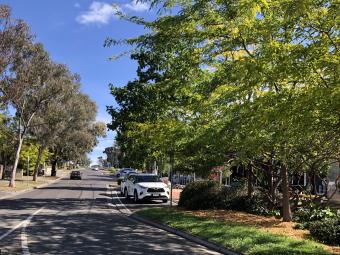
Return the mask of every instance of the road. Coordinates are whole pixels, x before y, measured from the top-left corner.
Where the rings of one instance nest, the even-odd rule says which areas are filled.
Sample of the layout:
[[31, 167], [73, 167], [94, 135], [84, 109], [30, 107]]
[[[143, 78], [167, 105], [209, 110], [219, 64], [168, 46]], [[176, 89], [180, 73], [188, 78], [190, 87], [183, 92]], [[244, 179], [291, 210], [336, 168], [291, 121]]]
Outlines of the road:
[[71, 180], [65, 178], [44, 188], [34, 190], [6, 200], [0, 200], [0, 245], [1, 255], [8, 254], [21, 254], [25, 255], [34, 254], [113, 254], [132, 255], [145, 254], [149, 255], [158, 254], [219, 254], [190, 241], [136, 221], [125, 215], [124, 211], [133, 211], [142, 208], [154, 206], [166, 206], [165, 204], [157, 203], [136, 205], [123, 199], [119, 198], [114, 186], [110, 190], [109, 185], [113, 185], [113, 178], [101, 171], [82, 170], [82, 180]]

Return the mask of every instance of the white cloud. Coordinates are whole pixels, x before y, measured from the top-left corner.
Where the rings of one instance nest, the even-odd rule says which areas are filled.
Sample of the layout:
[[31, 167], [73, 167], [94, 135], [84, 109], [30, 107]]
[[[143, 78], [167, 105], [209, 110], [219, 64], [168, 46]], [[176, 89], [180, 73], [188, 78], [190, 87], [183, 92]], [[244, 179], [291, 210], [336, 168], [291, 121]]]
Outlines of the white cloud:
[[124, 6], [124, 8], [137, 12], [141, 12], [149, 10], [150, 7], [149, 4], [142, 2], [141, 2], [137, 0], [132, 0], [131, 3], [126, 4], [122, 5]]
[[92, 2], [89, 8], [89, 10], [83, 13], [76, 18], [76, 21], [81, 24], [107, 24], [111, 19], [115, 17], [115, 9], [112, 5], [102, 2], [98, 2], [94, 1], [96, 2]]

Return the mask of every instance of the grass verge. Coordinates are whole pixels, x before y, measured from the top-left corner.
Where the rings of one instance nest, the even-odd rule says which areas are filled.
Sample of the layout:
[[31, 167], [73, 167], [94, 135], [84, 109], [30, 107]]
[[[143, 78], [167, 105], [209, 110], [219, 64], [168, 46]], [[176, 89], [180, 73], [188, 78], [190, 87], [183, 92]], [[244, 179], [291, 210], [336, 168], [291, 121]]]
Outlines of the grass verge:
[[16, 180], [16, 186], [17, 187], [13, 188], [8, 187], [9, 181], [7, 180], [0, 180], [0, 191], [3, 191], [11, 193], [12, 192], [16, 192], [24, 190], [32, 189], [38, 186], [43, 184], [48, 183], [54, 180], [59, 177], [38, 177], [38, 178], [37, 182], [33, 182], [32, 179], [34, 177], [30, 176], [26, 176], [22, 177], [25, 179], [21, 180]]
[[244, 254], [255, 255], [324, 255], [332, 254], [327, 251], [319, 244], [313, 241], [307, 240], [300, 240], [287, 237], [262, 231], [255, 227], [247, 226], [230, 222], [220, 221], [212, 219], [190, 215], [189, 213], [172, 209], [164, 208], [153, 208], [139, 211], [135, 214], [156, 222], [168, 225], [175, 228], [191, 233], [202, 238], [222, 245], [225, 247]]

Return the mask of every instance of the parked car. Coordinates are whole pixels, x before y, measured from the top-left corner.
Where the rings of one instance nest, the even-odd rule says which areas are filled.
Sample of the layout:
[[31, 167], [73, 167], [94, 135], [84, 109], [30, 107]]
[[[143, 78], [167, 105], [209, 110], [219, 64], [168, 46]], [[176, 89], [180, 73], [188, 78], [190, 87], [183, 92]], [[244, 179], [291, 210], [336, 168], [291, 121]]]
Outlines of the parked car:
[[38, 176], [44, 176], [45, 174], [45, 169], [43, 169], [39, 168], [38, 171]]
[[121, 185], [121, 183], [124, 179], [124, 178], [130, 174], [131, 173], [136, 173], [136, 171], [125, 170], [119, 175], [121, 176], [117, 178], [117, 184], [120, 185]]
[[132, 195], [134, 202], [138, 202], [140, 200], [162, 200], [165, 204], [169, 199], [170, 190], [166, 184], [160, 180], [159, 176], [152, 174], [139, 174], [137, 175], [130, 175], [127, 179], [125, 183], [124, 191], [124, 195], [128, 200]]
[[91, 170], [96, 171], [98, 171], [99, 170], [99, 166], [97, 165], [92, 165], [91, 168]]
[[137, 175], [139, 173], [133, 172], [132, 172], [128, 174], [123, 177], [122, 178], [120, 184], [121, 195], [124, 195], [124, 190], [126, 186], [127, 182], [126, 182], [129, 177], [133, 175]]
[[119, 177], [124, 177], [125, 175], [126, 174], [132, 172], [137, 172], [135, 169], [131, 168], [122, 168], [121, 170], [120, 168], [116, 174], [117, 179]]
[[71, 181], [72, 179], [76, 179], [81, 180], [82, 179], [80, 171], [73, 171], [70, 173], [70, 177]]
[[116, 173], [116, 177], [119, 178], [124, 170], [125, 169], [118, 169], [118, 171]]

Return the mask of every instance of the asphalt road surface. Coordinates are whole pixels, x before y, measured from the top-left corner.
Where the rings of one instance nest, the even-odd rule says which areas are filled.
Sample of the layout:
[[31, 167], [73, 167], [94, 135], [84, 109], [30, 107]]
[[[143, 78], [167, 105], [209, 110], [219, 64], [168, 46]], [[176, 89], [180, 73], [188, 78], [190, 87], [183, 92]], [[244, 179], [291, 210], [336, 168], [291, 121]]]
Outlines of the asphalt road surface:
[[65, 178], [44, 188], [35, 190], [4, 200], [0, 200], [0, 254], [21, 254], [25, 255], [34, 254], [84, 254], [88, 255], [111, 254], [133, 255], [144, 254], [148, 255], [159, 254], [165, 255], [170, 254], [219, 254], [204, 247], [169, 233], [133, 220], [127, 215], [141, 208], [156, 206], [168, 206], [157, 201], [149, 204], [135, 204], [120, 197], [111, 177], [101, 171], [82, 170], [82, 180], [71, 180]]

